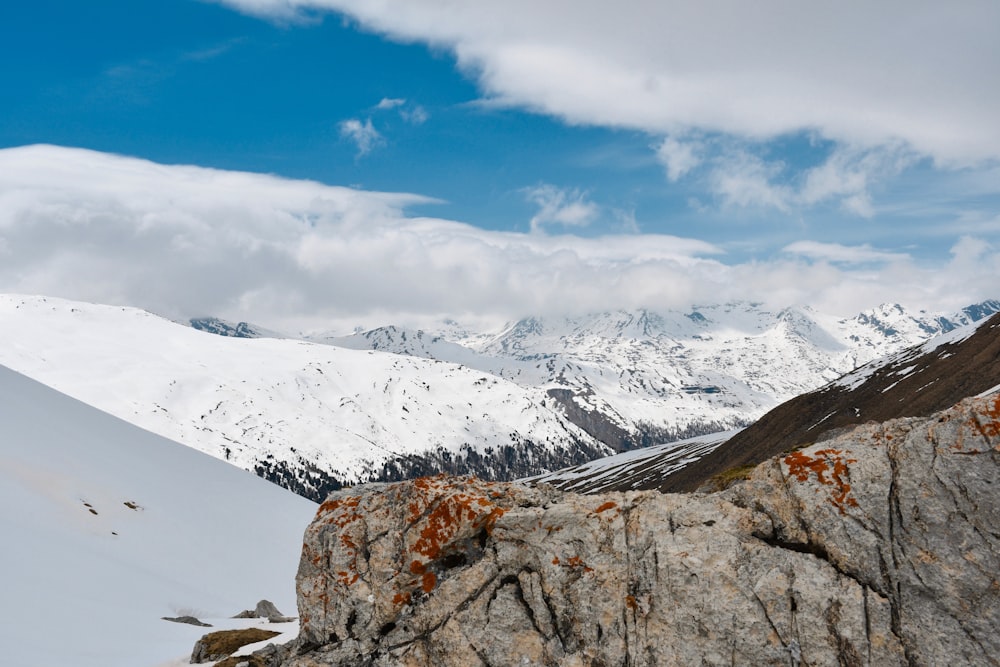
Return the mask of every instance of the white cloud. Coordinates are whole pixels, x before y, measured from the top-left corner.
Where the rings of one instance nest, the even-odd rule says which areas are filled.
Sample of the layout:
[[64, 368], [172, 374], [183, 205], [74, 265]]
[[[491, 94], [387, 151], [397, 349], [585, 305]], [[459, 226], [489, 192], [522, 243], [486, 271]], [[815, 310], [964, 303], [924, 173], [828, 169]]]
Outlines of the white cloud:
[[748, 152], [736, 151], [723, 157], [716, 158], [709, 177], [709, 185], [712, 192], [723, 200], [723, 204], [745, 207], [772, 207], [784, 212], [789, 210], [794, 194], [790, 187], [774, 183], [773, 179], [783, 171], [784, 166], [778, 162], [768, 162]]
[[588, 200], [585, 193], [577, 189], [566, 189], [547, 184], [523, 190], [527, 199], [539, 207], [538, 212], [531, 218], [530, 225], [532, 231], [537, 232], [548, 226], [557, 225], [565, 227], [578, 227], [587, 226], [600, 216], [600, 206]]
[[984, 240], [968, 236], [963, 236], [958, 241], [951, 249], [950, 251], [954, 261], [965, 264], [972, 262], [978, 261], [989, 255], [993, 250], [992, 245]]
[[418, 104], [407, 104], [407, 99], [403, 98], [383, 98], [373, 109], [380, 111], [392, 110], [395, 109], [403, 120], [412, 125], [421, 125], [429, 119], [429, 114], [424, 107]]
[[701, 163], [703, 159], [697, 154], [700, 148], [700, 144], [696, 142], [682, 142], [673, 137], [666, 137], [656, 148], [656, 156], [665, 167], [668, 179], [673, 182], [678, 180]]
[[382, 98], [379, 103], [375, 107], [375, 109], [382, 110], [392, 109], [401, 106], [406, 103], [406, 98]]
[[400, 116], [407, 122], [413, 125], [421, 125], [429, 119], [429, 115], [425, 109], [421, 106], [417, 105], [410, 109], [404, 109], [400, 110]]
[[870, 190], [872, 186], [887, 181], [915, 162], [918, 157], [899, 144], [871, 149], [839, 148], [822, 164], [807, 171], [797, 199], [803, 204], [810, 205], [830, 199], [838, 199], [845, 210], [862, 217], [872, 217], [874, 213]]
[[830, 202], [835, 203], [852, 216], [871, 218], [875, 213], [872, 191], [888, 183], [905, 169], [919, 161], [919, 156], [901, 144], [865, 148], [843, 145], [835, 147], [823, 162], [815, 166], [795, 172], [782, 161], [763, 157], [758, 153], [768, 153], [766, 146], [716, 138], [711, 141], [698, 141], [697, 148], [703, 157], [695, 157], [686, 162], [688, 147], [668, 139], [659, 149], [660, 160], [667, 163], [668, 175], [673, 181], [669, 160], [676, 160], [673, 177], [700, 167], [703, 186], [726, 206], [771, 208], [787, 213]]
[[[416, 195], [369, 192], [262, 175], [156, 163], [77, 149], [33, 146], [0, 150], [0, 291], [42, 294], [143, 307], [176, 319], [208, 314], [289, 330], [329, 327], [333, 321], [355, 324], [411, 323], [448, 315], [462, 321], [506, 319], [530, 314], [577, 313], [622, 308], [686, 308], [692, 303], [746, 299], [784, 305], [801, 302], [847, 314], [886, 300], [928, 308], [953, 308], [993, 296], [1000, 281], [1000, 252], [974, 237], [959, 240], [945, 265], [925, 266], [877, 249], [800, 244], [775, 260], [728, 264], [720, 248], [700, 240], [662, 235], [629, 234], [582, 238], [566, 234], [491, 232], [458, 222], [411, 215], [406, 209], [434, 202]], [[582, 193], [542, 187], [535, 193], [553, 220], [540, 226], [586, 221], [593, 206]]]
[[358, 156], [364, 156], [384, 141], [383, 137], [373, 126], [370, 118], [363, 123], [357, 119], [350, 119], [343, 121], [339, 124], [340, 132], [341, 136], [346, 138], [354, 142], [357, 148]]
[[1000, 87], [993, 85], [1000, 63], [1000, 46], [995, 29], [1000, 23], [1000, 3], [964, 3], [959, 7], [941, 3], [901, 0], [800, 3], [791, 5], [781, 0], [668, 3], [651, 0], [571, 0], [456, 3], [427, 0], [219, 0], [243, 11], [281, 17], [317, 10], [341, 11], [369, 29], [397, 39], [423, 42], [453, 51], [462, 67], [477, 79], [486, 96], [498, 103], [521, 106], [577, 123], [633, 128], [666, 136], [691, 128], [754, 140], [807, 130], [845, 144], [869, 147], [902, 142], [946, 165], [1000, 158]]

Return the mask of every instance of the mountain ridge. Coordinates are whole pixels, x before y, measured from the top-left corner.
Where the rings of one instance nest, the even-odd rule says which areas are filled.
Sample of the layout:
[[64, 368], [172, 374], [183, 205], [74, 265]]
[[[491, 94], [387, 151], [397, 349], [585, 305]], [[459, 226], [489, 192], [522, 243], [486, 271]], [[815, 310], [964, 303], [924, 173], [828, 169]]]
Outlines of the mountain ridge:
[[386, 326], [343, 337], [312, 337], [318, 342], [450, 361], [498, 375], [523, 386], [540, 388], [559, 403], [568, 417], [590, 435], [618, 452], [660, 442], [746, 426], [785, 400], [816, 388], [867, 362], [1000, 311], [1000, 301], [990, 300], [950, 313], [909, 312], [898, 304], [886, 304], [849, 318], [828, 317], [807, 307], [766, 308], [761, 302], [695, 306], [691, 310], [656, 313], [647, 310], [607, 312], [573, 318], [530, 317], [508, 324], [496, 333], [474, 333], [450, 327], [434, 332]]
[[902, 417], [920, 417], [944, 409], [965, 398], [982, 395], [1000, 387], [1000, 313], [987, 319], [959, 328], [860, 367], [818, 389], [802, 394], [778, 406], [743, 430], [677, 442], [599, 460], [534, 477], [526, 481], [549, 483], [563, 489], [593, 494], [609, 490], [656, 489], [667, 493], [700, 490], [743, 475], [753, 466], [773, 457], [872, 421], [879, 422]]
[[494, 376], [445, 362], [370, 351], [351, 350], [287, 339], [224, 337], [201, 332], [137, 309], [95, 305], [50, 298], [0, 295], [0, 362], [77, 398], [159, 434], [235, 464], [318, 501], [342, 485], [382, 479], [395, 479], [444, 470], [492, 477], [521, 476], [571, 460], [581, 461], [612, 452], [545, 405], [546, 395]]
[[[861, 321], [825, 316], [807, 308], [766, 309], [758, 304], [724, 304], [668, 314], [616, 312], [585, 318], [533, 318], [486, 336], [448, 322], [443, 335], [387, 327], [337, 341], [215, 336], [139, 310], [8, 294], [0, 298], [0, 362], [150, 430], [223, 459], [317, 501], [346, 484], [403, 479], [440, 472], [502, 480], [530, 476], [639, 447], [746, 425], [785, 394], [832, 376], [831, 357], [844, 364], [926, 334], [926, 329], [971, 316], [965, 312], [942, 319], [890, 307], [878, 314], [879, 331]], [[981, 310], [1000, 306], [988, 301]]]

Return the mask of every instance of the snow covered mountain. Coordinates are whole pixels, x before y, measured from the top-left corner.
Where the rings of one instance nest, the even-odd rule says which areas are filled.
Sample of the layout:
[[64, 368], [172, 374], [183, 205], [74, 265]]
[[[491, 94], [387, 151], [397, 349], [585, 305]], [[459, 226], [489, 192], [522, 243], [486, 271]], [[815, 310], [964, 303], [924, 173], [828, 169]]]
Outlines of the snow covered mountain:
[[911, 313], [898, 305], [886, 305], [849, 318], [828, 317], [807, 307], [772, 310], [755, 303], [734, 303], [661, 313], [645, 311], [603, 313], [579, 318], [527, 318], [494, 333], [472, 334], [450, 325], [432, 334], [390, 326], [344, 337], [318, 336], [312, 340], [349, 348], [388, 351], [403, 355], [454, 362], [546, 392], [579, 427], [617, 451], [745, 426], [785, 400], [820, 386], [865, 363], [1000, 311], [1000, 301], [988, 301], [951, 314]]
[[867, 422], [881, 422], [900, 417], [926, 417], [971, 396], [983, 396], [1000, 392], [1000, 314], [941, 334], [925, 342], [871, 362], [819, 388], [785, 402], [742, 431], [715, 434], [624, 453], [534, 477], [528, 481], [549, 483], [565, 490], [588, 493], [612, 490], [658, 489], [671, 492], [696, 490], [713, 479], [723, 484], [727, 476], [775, 456]]
[[541, 389], [521, 386], [497, 376], [445, 362], [373, 351], [358, 351], [294, 340], [226, 337], [208, 334], [135, 309], [94, 305], [42, 297], [0, 296], [0, 363], [146, 429], [228, 461], [318, 501], [341, 484], [394, 479], [438, 472], [473, 473], [489, 478], [512, 478], [587, 460], [612, 452], [547, 405], [552, 403]]
[[619, 451], [744, 426], [787, 398], [812, 389], [874, 357], [900, 349], [1000, 307], [995, 301], [947, 317], [887, 307], [848, 319], [830, 318], [806, 308], [772, 311], [755, 304], [729, 304], [661, 314], [617, 312], [578, 318], [526, 319], [493, 333], [470, 332], [451, 322], [434, 334], [389, 327], [345, 337], [316, 337], [315, 342], [261, 337], [258, 326], [201, 320], [214, 335], [134, 309], [93, 305], [42, 297], [0, 296], [0, 363], [149, 430], [228, 461], [317, 501], [341, 485], [446, 472], [509, 480], [582, 463]]
[[[55, 391], [6, 368], [0, 366], [0, 524], [3, 603], [0, 607], [0, 643], [3, 647], [2, 664], [23, 667], [152, 667], [185, 663], [194, 643], [208, 629], [160, 620], [191, 613], [214, 623], [268, 598], [286, 613], [295, 614], [294, 578], [300, 555], [303, 530], [317, 510], [313, 503], [208, 456], [145, 431]], [[294, 635], [295, 623], [286, 628]]]

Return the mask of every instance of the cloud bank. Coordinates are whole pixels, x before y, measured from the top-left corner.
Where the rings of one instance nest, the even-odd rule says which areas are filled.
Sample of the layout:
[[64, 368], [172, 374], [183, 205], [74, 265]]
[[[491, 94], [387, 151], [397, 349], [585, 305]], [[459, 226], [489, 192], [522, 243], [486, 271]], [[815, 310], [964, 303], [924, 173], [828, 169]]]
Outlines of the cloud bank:
[[[429, 0], [219, 0], [242, 11], [265, 16], [287, 18], [322, 11], [342, 12], [366, 28], [398, 40], [422, 42], [451, 50], [493, 103], [519, 106], [577, 123], [638, 129], [665, 136], [693, 129], [759, 140], [806, 130], [848, 146], [869, 147], [900, 143], [943, 164], [961, 165], [1000, 158], [1000, 87], [993, 84], [1000, 68], [999, 3], [987, 2], [947, 3], [903, 0], [790, 3], [779, 0], [682, 3], [637, 0], [609, 3], [602, 0], [513, 0], [461, 3]], [[684, 156], [674, 167], [683, 171]]]
[[[944, 265], [918, 266], [904, 253], [805, 242], [793, 244], [772, 260], [728, 265], [723, 250], [701, 240], [662, 235], [626, 234], [587, 238], [566, 234], [491, 232], [463, 223], [410, 214], [436, 202], [418, 195], [370, 192], [257, 174], [162, 164], [79, 149], [33, 146], [0, 150], [0, 291], [39, 294], [142, 307], [175, 319], [211, 314], [290, 331], [396, 323], [416, 325], [448, 315], [465, 322], [498, 322], [531, 314], [572, 314], [622, 308], [687, 308], [692, 304], [744, 299], [783, 305], [805, 303], [844, 315], [888, 300], [926, 308], [952, 308], [995, 295], [1000, 279], [1000, 253], [981, 239], [965, 237], [955, 243], [951, 257]], [[568, 216], [562, 223], [586, 219], [585, 201], [552, 189], [535, 194], [553, 205], [551, 216]]]

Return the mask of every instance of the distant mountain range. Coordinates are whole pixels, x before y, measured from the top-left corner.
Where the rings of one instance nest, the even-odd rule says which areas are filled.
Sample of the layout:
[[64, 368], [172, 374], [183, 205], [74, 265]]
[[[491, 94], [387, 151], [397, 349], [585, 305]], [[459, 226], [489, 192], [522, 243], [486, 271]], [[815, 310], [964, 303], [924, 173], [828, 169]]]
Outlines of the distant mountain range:
[[317, 336], [311, 340], [354, 349], [368, 349], [456, 363], [544, 391], [571, 421], [600, 442], [619, 452], [653, 444], [746, 426], [783, 401], [816, 388], [868, 362], [1000, 312], [1000, 302], [992, 300], [947, 315], [909, 311], [898, 305], [885, 305], [848, 318], [830, 317], [807, 307], [773, 310], [756, 303], [733, 303], [660, 313], [645, 311], [602, 313], [580, 318], [526, 318], [493, 333], [470, 333], [452, 323], [437, 332], [414, 331], [388, 326], [345, 337]]
[[951, 314], [910, 312], [899, 306], [885, 306], [848, 318], [835, 318], [807, 308], [770, 309], [750, 303], [703, 306], [682, 312], [614, 312], [576, 318], [528, 318], [493, 332], [473, 332], [446, 321], [437, 331], [420, 332], [389, 326], [346, 336], [282, 337], [253, 325], [205, 318], [184, 326], [139, 310], [46, 298], [0, 295], [0, 363], [137, 425], [230, 462], [317, 501], [341, 485], [412, 477], [442, 471], [500, 480], [525, 477], [648, 445], [746, 426], [783, 401], [820, 386], [876, 357], [896, 352], [1000, 310], [1000, 302], [988, 301]]
[[957, 329], [865, 365], [813, 391], [802, 394], [778, 406], [745, 430], [676, 442], [582, 464], [533, 478], [567, 490], [594, 494], [609, 490], [657, 489], [667, 492], [689, 491], [720, 486], [767, 459], [870, 422], [881, 422], [900, 417], [925, 417], [954, 405], [964, 398], [988, 394], [1000, 390], [1000, 313], [989, 318]]

